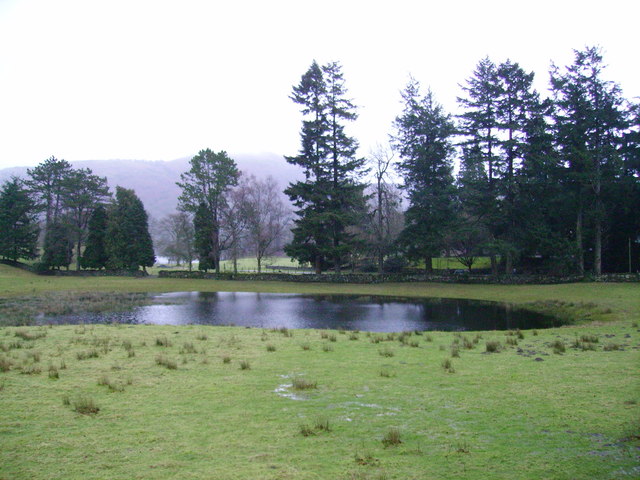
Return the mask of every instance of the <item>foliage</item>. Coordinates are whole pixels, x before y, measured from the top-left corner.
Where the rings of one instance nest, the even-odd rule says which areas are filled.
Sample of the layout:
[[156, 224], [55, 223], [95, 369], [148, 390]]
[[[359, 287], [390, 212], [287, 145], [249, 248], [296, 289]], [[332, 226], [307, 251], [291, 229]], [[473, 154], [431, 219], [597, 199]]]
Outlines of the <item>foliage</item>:
[[139, 265], [144, 268], [151, 266], [155, 263], [155, 259], [151, 237], [148, 228], [148, 217], [143, 205], [133, 190], [117, 187], [115, 201], [109, 208], [107, 227], [106, 248], [109, 259], [108, 266], [113, 269], [132, 270], [138, 270]]
[[106, 249], [107, 221], [107, 212], [104, 206], [98, 205], [94, 210], [88, 223], [88, 234], [86, 243], [86, 247], [81, 258], [81, 266], [84, 268], [98, 269], [105, 268], [108, 261], [108, 257]]
[[39, 230], [36, 219], [36, 213], [35, 204], [19, 179], [13, 178], [3, 184], [0, 194], [0, 256], [15, 261], [21, 258], [26, 259], [34, 259], [37, 255], [37, 242]]
[[285, 247], [287, 254], [301, 262], [310, 262], [319, 273], [331, 263], [338, 272], [356, 243], [355, 235], [349, 229], [358, 222], [358, 216], [364, 212], [364, 185], [358, 181], [365, 161], [356, 157], [357, 142], [345, 132], [345, 122], [356, 120], [355, 106], [346, 96], [347, 92], [340, 65], [334, 62], [321, 67], [314, 61], [297, 86], [293, 87], [292, 100], [299, 105], [304, 116], [301, 132], [301, 148], [298, 156], [286, 157], [289, 163], [303, 167], [305, 180], [292, 183], [285, 191], [297, 209], [292, 242]]
[[[227, 196], [230, 189], [238, 183], [239, 174], [235, 161], [229, 157], [225, 151], [216, 152], [206, 149], [201, 151], [190, 160], [190, 170], [181, 175], [181, 181], [176, 184], [183, 190], [179, 198], [179, 204], [181, 209], [198, 216], [198, 223], [195, 227], [196, 231], [197, 250], [201, 264], [219, 271], [219, 264], [222, 251], [227, 247], [222, 236], [223, 226], [222, 222], [224, 210], [227, 206]], [[205, 228], [199, 232], [199, 227]], [[204, 240], [208, 236], [210, 240]]]
[[68, 226], [58, 221], [50, 223], [45, 234], [44, 247], [44, 252], [42, 256], [41, 263], [48, 268], [58, 268], [63, 267], [68, 268], [72, 261], [73, 253], [73, 244]]
[[425, 259], [425, 267], [429, 272], [432, 268], [431, 258], [439, 255], [445, 248], [445, 234], [452, 225], [455, 217], [455, 191], [452, 172], [454, 150], [452, 140], [454, 125], [450, 118], [435, 101], [430, 91], [422, 98], [418, 82], [412, 79], [402, 93], [404, 104], [403, 113], [396, 118], [394, 144], [400, 156], [399, 168], [404, 180], [403, 188], [407, 191], [409, 206], [405, 214], [405, 226], [400, 235], [399, 242], [404, 248], [408, 258], [412, 260]]

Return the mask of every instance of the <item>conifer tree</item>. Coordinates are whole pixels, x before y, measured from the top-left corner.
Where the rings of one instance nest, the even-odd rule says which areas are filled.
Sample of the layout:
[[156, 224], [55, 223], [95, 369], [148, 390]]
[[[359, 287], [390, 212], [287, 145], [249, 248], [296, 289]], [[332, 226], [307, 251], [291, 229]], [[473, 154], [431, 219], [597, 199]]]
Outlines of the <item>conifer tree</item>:
[[21, 258], [26, 259], [34, 259], [37, 255], [37, 243], [39, 230], [37, 220], [36, 205], [19, 179], [13, 178], [3, 184], [0, 194], [0, 256], [15, 261]]
[[118, 186], [116, 190], [115, 202], [111, 205], [108, 214], [106, 248], [109, 259], [108, 265], [111, 269], [136, 270], [141, 266], [145, 269], [155, 264], [155, 258], [152, 241], [148, 228], [148, 216], [142, 203], [133, 190], [126, 189]]
[[72, 261], [73, 255], [73, 243], [71, 239], [71, 232], [68, 224], [57, 219], [48, 225], [45, 235], [43, 253], [41, 261], [44, 267], [59, 269], [62, 267], [68, 268]]
[[318, 273], [331, 264], [338, 272], [346, 256], [356, 242], [355, 236], [348, 229], [358, 222], [358, 214], [364, 210], [364, 185], [360, 181], [364, 160], [356, 157], [357, 141], [346, 133], [345, 124], [357, 118], [355, 105], [348, 99], [341, 67], [338, 63], [330, 63], [321, 67], [314, 61], [297, 86], [293, 88], [292, 100], [301, 106], [301, 111], [304, 116], [301, 132], [301, 148], [298, 156], [286, 157], [287, 161], [303, 168], [306, 180], [290, 184], [285, 191], [297, 209], [292, 242], [284, 248], [287, 254], [301, 262], [310, 262]]
[[105, 268], [108, 261], [108, 257], [106, 249], [107, 219], [107, 211], [103, 205], [98, 205], [93, 211], [88, 223], [88, 231], [86, 245], [85, 249], [81, 258], [81, 264], [82, 268], [99, 269]]
[[446, 247], [445, 237], [455, 218], [455, 191], [452, 172], [454, 147], [452, 141], [454, 126], [450, 117], [434, 99], [431, 90], [421, 97], [418, 82], [412, 79], [402, 93], [405, 108], [395, 121], [396, 133], [394, 137], [394, 144], [400, 156], [399, 169], [403, 177], [404, 187], [408, 195], [409, 206], [405, 214], [405, 227], [400, 235], [399, 242], [405, 249], [407, 257], [412, 260], [424, 260], [426, 271], [432, 271], [432, 257], [440, 255]]

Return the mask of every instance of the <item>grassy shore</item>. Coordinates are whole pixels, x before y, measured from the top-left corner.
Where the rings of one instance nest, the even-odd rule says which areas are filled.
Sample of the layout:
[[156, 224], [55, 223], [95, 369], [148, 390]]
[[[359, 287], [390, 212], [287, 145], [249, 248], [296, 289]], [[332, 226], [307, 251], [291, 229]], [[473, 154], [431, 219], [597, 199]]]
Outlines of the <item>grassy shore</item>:
[[0, 270], [0, 299], [69, 295], [76, 292], [134, 292], [242, 290], [280, 292], [355, 293], [476, 298], [534, 304], [572, 313], [580, 325], [546, 330], [517, 332], [369, 334], [362, 332], [268, 330], [197, 326], [79, 326], [0, 327], [0, 478], [10, 479], [212, 479], [396, 479], [457, 478], [474, 479], [619, 479], [639, 477], [640, 394], [639, 351], [640, 296], [637, 285], [585, 284], [550, 286], [495, 286], [422, 284], [356, 285], [322, 285], [113, 278], [87, 279], [37, 277], [2, 266]]

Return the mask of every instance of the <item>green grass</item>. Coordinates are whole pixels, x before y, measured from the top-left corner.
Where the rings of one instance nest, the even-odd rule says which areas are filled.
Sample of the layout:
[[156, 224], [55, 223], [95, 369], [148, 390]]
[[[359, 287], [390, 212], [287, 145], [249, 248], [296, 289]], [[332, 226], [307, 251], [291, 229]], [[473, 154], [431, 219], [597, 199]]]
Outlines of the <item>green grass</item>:
[[[479, 298], [528, 303], [573, 314], [580, 325], [522, 333], [485, 332], [472, 348], [464, 347], [476, 334], [437, 333], [369, 336], [362, 331], [356, 340], [332, 331], [299, 330], [288, 336], [276, 330], [197, 326], [105, 325], [0, 328], [0, 404], [0, 479], [168, 479], [172, 478], [275, 479], [402, 479], [423, 478], [596, 479], [637, 478], [640, 425], [640, 332], [640, 297], [637, 284], [583, 284], [544, 286], [489, 286], [424, 284], [374, 285], [315, 285], [151, 279], [77, 279], [38, 277], [0, 267], [0, 297], [7, 299], [85, 291], [127, 292], [197, 290], [229, 290], [393, 294]], [[443, 364], [456, 340], [460, 347], [451, 372]], [[501, 342], [501, 351], [484, 353], [487, 342]], [[49, 378], [49, 365], [55, 366], [57, 378]], [[553, 352], [560, 343], [566, 346], [561, 355]], [[308, 383], [316, 388], [293, 388]], [[394, 356], [379, 354], [388, 348]], [[517, 346], [506, 341], [518, 338]]]

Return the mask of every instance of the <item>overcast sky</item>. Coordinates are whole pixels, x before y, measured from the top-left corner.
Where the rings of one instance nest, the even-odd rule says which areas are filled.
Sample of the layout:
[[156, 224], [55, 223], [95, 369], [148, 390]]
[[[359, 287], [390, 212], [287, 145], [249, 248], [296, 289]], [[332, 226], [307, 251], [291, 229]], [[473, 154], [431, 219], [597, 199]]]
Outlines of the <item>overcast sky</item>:
[[488, 55], [496, 64], [509, 58], [535, 74], [538, 89], [546, 91], [550, 61], [563, 66], [572, 61], [574, 48], [600, 44], [609, 67], [605, 76], [620, 83], [626, 98], [640, 96], [639, 28], [640, 2], [633, 0], [451, 1], [249, 0], [221, 1], [53, 0], [0, 0], [0, 167], [35, 165], [52, 155], [69, 160], [120, 159], [168, 160], [193, 155], [203, 148], [239, 153], [271, 152], [290, 156], [298, 151], [301, 116], [296, 105], [287, 97], [312, 62], [340, 61], [351, 97], [359, 107], [359, 117], [349, 131], [359, 139], [363, 156], [377, 143], [386, 143], [393, 119], [401, 110], [399, 91], [405, 86], [410, 74], [431, 90], [450, 113], [455, 111], [459, 88], [481, 58]]

